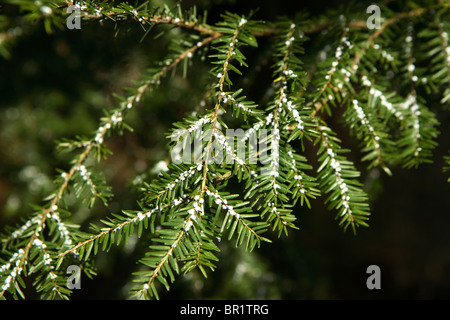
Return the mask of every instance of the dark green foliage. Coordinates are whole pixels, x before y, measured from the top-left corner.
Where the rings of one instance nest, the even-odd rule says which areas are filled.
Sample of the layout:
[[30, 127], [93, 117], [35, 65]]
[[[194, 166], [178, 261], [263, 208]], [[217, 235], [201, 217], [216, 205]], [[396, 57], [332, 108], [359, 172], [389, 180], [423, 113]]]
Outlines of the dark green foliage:
[[[360, 161], [370, 169], [381, 168], [389, 175], [393, 166], [416, 167], [423, 163], [432, 163], [439, 125], [434, 112], [427, 107], [424, 94], [439, 94], [443, 109], [448, 108], [450, 79], [449, 8], [429, 1], [397, 11], [382, 7], [386, 20], [381, 29], [369, 31], [362, 20], [366, 8], [360, 7], [351, 13], [330, 12], [326, 22], [303, 13], [269, 22], [257, 21], [257, 12], [246, 15], [224, 12], [219, 23], [209, 26], [205, 15], [199, 15], [194, 7], [183, 11], [181, 5], [152, 8], [148, 2], [134, 6], [128, 3], [77, 1], [85, 21], [110, 20], [118, 34], [123, 25], [132, 26], [135, 33], [143, 31], [141, 41], [152, 41], [161, 36], [169, 42], [167, 54], [121, 95], [115, 94], [117, 106], [106, 109], [93, 136], [60, 140], [58, 148], [73, 157], [68, 170], [59, 170], [51, 193], [20, 226], [5, 228], [2, 238], [0, 297], [24, 298], [25, 277], [36, 275], [33, 285], [43, 298], [69, 298], [72, 292], [65, 286], [67, 265], [78, 263], [89, 277], [96, 274], [93, 257], [116, 246], [125, 245], [134, 237], [143, 240], [146, 249], [133, 278], [132, 297], [157, 298], [160, 286], [168, 290], [177, 277], [198, 269], [206, 278], [219, 262], [220, 240], [228, 240], [250, 251], [299, 227], [294, 208], [297, 204], [311, 209], [311, 199], [321, 198], [345, 230], [369, 226], [370, 203], [355, 162], [355, 150], [346, 148], [334, 126], [339, 121], [346, 125], [361, 153]], [[140, 112], [135, 110], [148, 93], [170, 83], [170, 76], [176, 74], [188, 77], [197, 70], [208, 74], [200, 106], [193, 111], [185, 107], [183, 119], [174, 123], [168, 135], [170, 156], [189, 146], [193, 152], [184, 157], [158, 161], [159, 168], [139, 187], [142, 194], [138, 211], [124, 208], [92, 223], [89, 231], [84, 231], [71, 220], [70, 195], [91, 208], [98, 202], [107, 205], [114, 195], [102, 169], [102, 161], [115, 156], [105, 143], [111, 135], [135, 131], [124, 119]], [[8, 5], [21, 10], [30, 23], [43, 23], [47, 32], [64, 32], [66, 1], [38, 2], [8, 0]], [[270, 80], [261, 104], [250, 100], [245, 78], [257, 70], [250, 59], [252, 50], [258, 50], [260, 37], [270, 42]], [[0, 53], [7, 59], [13, 50], [9, 41], [1, 41]], [[227, 129], [244, 128], [230, 140]], [[252, 148], [255, 138], [263, 147], [256, 153]], [[450, 157], [446, 157], [444, 170], [449, 170]], [[232, 188], [233, 184], [239, 184], [240, 192]]]

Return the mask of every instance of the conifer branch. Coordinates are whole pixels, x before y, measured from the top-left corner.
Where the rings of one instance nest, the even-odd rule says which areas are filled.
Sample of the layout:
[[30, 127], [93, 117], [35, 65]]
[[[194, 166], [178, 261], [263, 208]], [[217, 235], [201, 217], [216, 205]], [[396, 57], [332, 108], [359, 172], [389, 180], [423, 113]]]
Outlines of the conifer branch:
[[354, 59], [352, 63], [352, 69], [357, 65], [368, 48], [372, 45], [376, 38], [378, 38], [384, 31], [387, 28], [391, 25], [397, 23], [399, 20], [406, 19], [421, 15], [434, 7], [430, 7], [428, 8], [419, 8], [412, 10], [408, 12], [401, 12], [387, 20], [381, 25], [381, 27], [371, 34], [367, 41], [365, 45], [360, 52], [357, 52]]
[[335, 138], [334, 134], [328, 127], [319, 124], [317, 128], [320, 133], [320, 138], [317, 140], [322, 142], [319, 151], [321, 165], [318, 169], [319, 174], [318, 179], [322, 192], [330, 194], [326, 201], [329, 205], [329, 209], [337, 209], [338, 213], [336, 217], [340, 219], [340, 223], [346, 230], [350, 225], [355, 233], [357, 226], [368, 226], [365, 220], [367, 220], [369, 215], [367, 201], [367, 196], [361, 187], [361, 185], [355, 178], [359, 177], [359, 173], [354, 167], [352, 162], [346, 159], [341, 154], [347, 151], [338, 145], [339, 140]]
[[[82, 12], [85, 21], [112, 21], [117, 28], [126, 23], [143, 28], [146, 36], [154, 26], [159, 26], [170, 41], [169, 50], [159, 64], [148, 72], [126, 96], [115, 95], [119, 103], [104, 115], [90, 138], [65, 139], [58, 143], [58, 150], [75, 153], [67, 171], [59, 170], [53, 192], [44, 201], [44, 206], [34, 206], [35, 212], [14, 228], [7, 227], [2, 238], [2, 256], [0, 260], [0, 298], [24, 298], [25, 278], [32, 275], [36, 279], [33, 285], [43, 299], [69, 299], [72, 292], [65, 284], [64, 267], [75, 259], [87, 275], [95, 275], [95, 269], [90, 265], [100, 250], [105, 252], [136, 237], [142, 241], [146, 232], [151, 238], [134, 274], [135, 287], [130, 292], [133, 298], [158, 298], [160, 285], [168, 290], [179, 275], [198, 270], [205, 276], [216, 269], [218, 242], [225, 238], [250, 251], [270, 241], [272, 233], [280, 237], [291, 229], [298, 229], [296, 204], [310, 208], [314, 199], [322, 197], [344, 230], [368, 226], [370, 203], [354, 157], [346, 155], [349, 150], [335, 123], [346, 125], [362, 154], [359, 160], [367, 163], [367, 169], [381, 168], [390, 175], [392, 166], [400, 164], [408, 168], [432, 162], [440, 127], [433, 106], [429, 105], [426, 94], [437, 93], [443, 108], [450, 98], [450, 60], [448, 6], [442, 2], [426, 7], [412, 6], [404, 12], [395, 12], [386, 7], [384, 20], [379, 29], [369, 32], [361, 14], [332, 14], [325, 20], [300, 14], [294, 19], [285, 18], [267, 22], [255, 21], [252, 15], [243, 16], [227, 12], [213, 26], [206, 23], [206, 15], [198, 15], [195, 6], [182, 13], [181, 6], [149, 8], [147, 3], [137, 6], [126, 3], [79, 1], [36, 2], [8, 1], [45, 26], [49, 32], [61, 26], [67, 17], [65, 9], [73, 5]], [[126, 123], [126, 117], [150, 90], [165, 90], [164, 76], [177, 73], [178, 66], [182, 65], [182, 75], [191, 86], [189, 66], [198, 64], [209, 68], [209, 79], [197, 73], [194, 81], [211, 83], [197, 98], [202, 102], [176, 123], [168, 134], [171, 160], [151, 159], [157, 163], [148, 182], [137, 183], [142, 192], [138, 210], [122, 210], [91, 224], [90, 232], [84, 232], [70, 222], [67, 197], [72, 189], [78, 202], [86, 202], [90, 210], [97, 199], [107, 205], [113, 194], [100, 169], [102, 158], [111, 153], [105, 142], [112, 134], [134, 129], [132, 124]], [[258, 76], [266, 67], [265, 63], [253, 64], [254, 53], [246, 47], [257, 47], [261, 36], [273, 45], [265, 52], [264, 60], [273, 63], [271, 80], [261, 76], [263, 98], [256, 103], [246, 98], [252, 86], [246, 73]], [[0, 34], [0, 55], [4, 53], [15, 34], [6, 31]], [[450, 171], [450, 157], [444, 156], [443, 172]], [[199, 51], [201, 59], [192, 59]]]
[[[145, 91], [153, 84], [159, 83], [160, 79], [183, 60], [199, 48], [212, 42], [217, 36], [211, 36], [199, 42], [194, 46], [183, 52], [168, 65], [164, 67], [149, 80], [144, 81], [139, 87], [135, 93], [126, 99], [121, 99], [120, 107], [114, 111], [110, 117], [102, 119], [102, 125], [98, 128], [94, 139], [86, 142], [82, 142], [81, 145], [84, 149], [68, 172], [62, 172], [61, 175], [63, 181], [56, 192], [49, 197], [50, 203], [33, 219], [38, 221], [38, 226], [35, 233], [32, 234], [27, 244], [17, 252], [23, 252], [16, 268], [21, 271], [25, 268], [25, 264], [28, 258], [29, 251], [32, 246], [41, 236], [41, 232], [44, 228], [47, 218], [52, 217], [61, 224], [61, 219], [58, 213], [58, 206], [69, 186], [69, 183], [78, 172], [93, 194], [94, 198], [98, 197], [105, 199], [109, 194], [104, 192], [100, 195], [97, 190], [83, 164], [93, 151], [99, 156], [103, 152], [102, 147], [106, 134], [113, 128], [122, 124], [124, 112], [132, 108], [134, 104], [140, 101]], [[4, 284], [0, 293], [0, 298], [2, 298], [9, 286]], [[71, 250], [65, 252], [62, 256], [75, 249], [91, 242], [85, 241]], [[68, 236], [64, 230], [65, 245], [71, 244], [71, 240], [67, 238]], [[13, 239], [12, 236], [2, 240], [6, 245]], [[15, 275], [8, 283], [15, 280], [14, 278], [21, 273], [13, 271], [11, 274]], [[94, 240], [103, 236], [107, 233], [102, 233], [93, 238]], [[71, 147], [69, 143], [65, 142], [65, 147]], [[92, 206], [93, 200], [89, 200]], [[16, 289], [20, 291], [16, 283]]]

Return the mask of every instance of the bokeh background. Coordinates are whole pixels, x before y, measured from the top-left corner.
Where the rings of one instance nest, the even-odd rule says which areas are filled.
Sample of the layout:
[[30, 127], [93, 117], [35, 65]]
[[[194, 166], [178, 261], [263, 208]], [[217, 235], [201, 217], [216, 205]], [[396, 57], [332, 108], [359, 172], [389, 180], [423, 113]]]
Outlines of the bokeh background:
[[[446, 182], [448, 175], [442, 172], [442, 157], [450, 148], [449, 137], [441, 134], [435, 152], [435, 163], [410, 170], [394, 167], [392, 178], [377, 170], [368, 171], [358, 163], [366, 189], [370, 194], [372, 214], [369, 228], [359, 229], [356, 235], [342, 230], [320, 199], [312, 201], [312, 209], [296, 207], [298, 229], [273, 241], [250, 253], [234, 247], [233, 242], [221, 241], [218, 268], [205, 279], [197, 271], [177, 279], [170, 292], [161, 291], [162, 299], [450, 299], [450, 184]], [[118, 33], [111, 22], [82, 22], [82, 30], [60, 30], [48, 35], [41, 24], [29, 26], [14, 6], [0, 8], [11, 24], [23, 25], [10, 49], [10, 59], [0, 58], [0, 228], [18, 223], [20, 218], [33, 213], [29, 203], [41, 204], [43, 198], [52, 191], [56, 168], [68, 169], [72, 154], [58, 153], [55, 141], [76, 136], [92, 136], [104, 109], [111, 109], [116, 103], [112, 93], [121, 93], [167, 53], [169, 36], [152, 39], [161, 30], [156, 29], [140, 43], [144, 31], [133, 23], [121, 24]], [[91, 210], [77, 202], [73, 194], [67, 198], [75, 222], [88, 226], [89, 222], [108, 216], [110, 212], [136, 208], [140, 195], [138, 187], [141, 182], [151, 178], [153, 165], [168, 157], [166, 133], [171, 127], [171, 123], [179, 120], [198, 103], [207, 84], [208, 67], [199, 62], [184, 79], [179, 73], [163, 82], [161, 88], [149, 95], [125, 120], [136, 132], [112, 136], [106, 144], [115, 153], [101, 164], [115, 195], [108, 208], [97, 202]], [[126, 299], [132, 273], [148, 244], [144, 240], [113, 248], [109, 254], [101, 253], [96, 257], [100, 275], [91, 280], [82, 277], [82, 288], [73, 294], [73, 299]], [[345, 1], [265, 1], [201, 0], [181, 2], [185, 8], [196, 3], [200, 12], [208, 10], [208, 23], [214, 24], [225, 10], [245, 14], [256, 8], [255, 18], [271, 21], [282, 15], [290, 16], [303, 9], [314, 15], [325, 15], [328, 9], [337, 10], [342, 5], [349, 11]], [[368, 290], [366, 286], [366, 268], [373, 263], [381, 268], [381, 290]], [[257, 103], [264, 95], [264, 87], [257, 82], [270, 77], [270, 64], [266, 73], [257, 78], [251, 78], [247, 95]], [[427, 102], [436, 111], [442, 129], [450, 126], [449, 114], [441, 109], [432, 95]], [[259, 50], [249, 51], [249, 60], [263, 61], [269, 45], [263, 38]], [[350, 138], [344, 142], [348, 146], [354, 146], [354, 141]], [[155, 5], [162, 2], [173, 5], [174, 1], [154, 1]], [[33, 298], [37, 297], [30, 288], [26, 293]], [[348, 131], [336, 124], [342, 134]]]

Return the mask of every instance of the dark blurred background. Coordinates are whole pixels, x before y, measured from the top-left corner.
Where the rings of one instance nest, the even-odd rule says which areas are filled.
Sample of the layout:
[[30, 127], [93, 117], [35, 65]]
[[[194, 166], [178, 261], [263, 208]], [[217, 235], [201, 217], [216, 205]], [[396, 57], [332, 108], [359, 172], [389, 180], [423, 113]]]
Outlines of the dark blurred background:
[[[446, 182], [448, 174], [442, 173], [442, 157], [450, 148], [448, 136], [441, 134], [434, 154], [435, 163], [408, 170], [394, 167], [392, 178], [377, 170], [366, 171], [364, 166], [357, 163], [370, 196], [372, 213], [369, 228], [359, 229], [356, 235], [339, 227], [333, 216], [322, 204], [323, 198], [312, 201], [312, 210], [302, 207], [296, 208], [298, 230], [291, 230], [288, 237], [271, 235], [274, 243], [265, 245], [249, 254], [224, 241], [220, 243], [221, 251], [217, 269], [205, 279], [197, 272], [178, 278], [169, 293], [161, 292], [161, 298], [168, 299], [401, 299], [450, 299], [450, 229], [450, 184]], [[91, 137], [96, 128], [103, 109], [111, 109], [116, 102], [111, 93], [124, 93], [123, 89], [142, 77], [141, 71], [152, 66], [167, 53], [168, 36], [152, 39], [159, 32], [157, 28], [141, 43], [143, 31], [133, 23], [121, 23], [117, 37], [112, 22], [82, 22], [82, 30], [60, 30], [48, 35], [42, 26], [26, 27], [25, 22], [20, 35], [11, 48], [11, 57], [0, 61], [0, 226], [19, 224], [19, 219], [32, 213], [29, 203], [41, 204], [43, 198], [52, 191], [56, 168], [67, 170], [72, 154], [57, 153], [54, 141], [79, 135]], [[207, 82], [208, 67], [199, 63], [184, 79], [179, 74], [164, 81], [160, 89], [149, 95], [125, 120], [136, 132], [112, 136], [106, 144], [115, 153], [101, 164], [115, 195], [107, 208], [98, 202], [91, 210], [79, 204], [71, 194], [67, 199], [73, 213], [73, 221], [84, 225], [122, 209], [135, 209], [140, 195], [137, 187], [143, 180], [151, 178], [152, 167], [159, 161], [168, 158], [165, 134], [171, 127], [171, 123], [182, 119], [200, 100]], [[148, 243], [131, 241], [128, 245], [112, 249], [109, 254], [100, 253], [97, 258], [99, 276], [91, 280], [82, 278], [82, 289], [74, 293], [74, 299], [126, 299], [131, 275]], [[182, 1], [183, 8], [195, 3], [200, 11], [208, 10], [208, 23], [214, 24], [225, 10], [245, 14], [256, 8], [255, 18], [271, 21], [282, 15], [291, 16], [302, 9], [318, 16], [342, 6], [347, 10], [352, 7], [344, 1], [201, 1]], [[366, 286], [366, 268], [373, 264], [381, 267], [381, 290], [368, 290]], [[449, 117], [431, 97], [429, 102], [441, 123], [441, 129], [450, 127]], [[20, 14], [12, 5], [1, 8], [11, 21], [20, 23]], [[249, 96], [257, 102], [264, 93], [256, 81], [250, 85]], [[268, 45], [261, 39], [261, 49], [248, 52], [251, 58], [260, 59]], [[350, 138], [346, 145], [351, 146], [355, 143]], [[29, 296], [36, 297], [30, 289]]]

